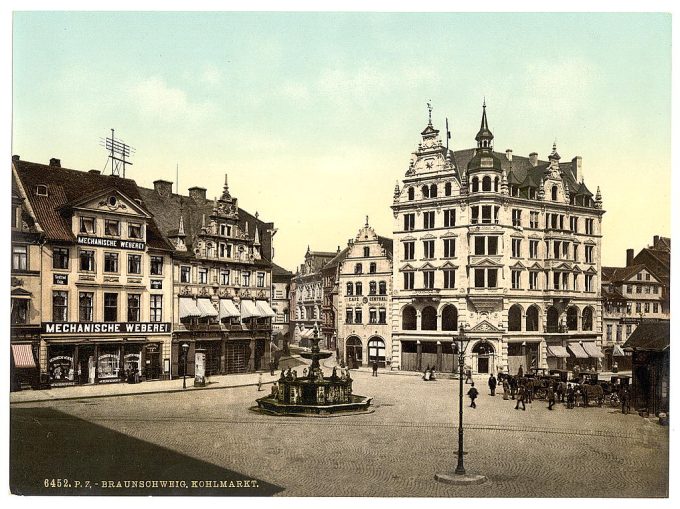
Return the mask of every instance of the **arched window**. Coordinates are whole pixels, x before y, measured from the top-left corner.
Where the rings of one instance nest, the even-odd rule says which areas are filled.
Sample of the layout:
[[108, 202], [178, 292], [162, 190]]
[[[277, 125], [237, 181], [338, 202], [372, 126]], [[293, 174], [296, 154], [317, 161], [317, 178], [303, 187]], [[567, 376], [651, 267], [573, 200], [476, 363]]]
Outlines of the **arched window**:
[[429, 198], [429, 188], [427, 185], [423, 185], [421, 190], [423, 198]]
[[553, 201], [557, 201], [558, 193], [558, 189], [556, 185], [554, 185], [551, 190], [551, 198]]
[[482, 180], [482, 191], [491, 191], [491, 177], [487, 176], [484, 176]]
[[379, 284], [379, 294], [381, 295], [385, 295], [387, 294], [386, 287], [386, 282], [384, 281], [380, 281]]
[[445, 185], [445, 196], [451, 196], [452, 192], [452, 186], [450, 182], [447, 182]]
[[346, 285], [346, 295], [348, 296], [352, 296], [353, 294], [353, 283], [349, 282]]
[[414, 307], [410, 306], [406, 306], [402, 312], [402, 330], [416, 330], [416, 311]]
[[508, 331], [521, 331], [522, 310], [521, 306], [515, 304], [510, 307], [508, 313]]
[[430, 187], [430, 197], [433, 198], [437, 197], [438, 192], [436, 184], [432, 184]]
[[592, 307], [587, 307], [583, 310], [582, 319], [582, 331], [593, 331], [593, 311]]
[[369, 257], [370, 255], [370, 248], [367, 246], [366, 245], [363, 249], [363, 256], [365, 257]]
[[369, 265], [369, 273], [373, 274], [376, 272], [377, 266], [375, 262], [371, 262]]
[[559, 317], [559, 313], [556, 308], [551, 306], [547, 312], [547, 332], [550, 333], [559, 332], [558, 323]]
[[478, 177], [473, 177], [471, 183], [472, 188], [472, 192], [478, 192], [479, 190], [479, 181]]
[[447, 331], [456, 331], [458, 328], [458, 315], [457, 308], [453, 305], [446, 305], [442, 310], [442, 330]]
[[499, 179], [497, 176], [494, 180], [494, 192], [498, 192], [499, 190]]
[[361, 363], [362, 361], [362, 345], [361, 341], [358, 337], [354, 336], [347, 339], [346, 344], [346, 353], [348, 361], [348, 364], [352, 364], [351, 360]]
[[526, 316], [526, 331], [538, 331], [539, 318], [539, 314], [537, 306], [532, 305], [527, 309]]
[[360, 282], [356, 282], [355, 285], [355, 294], [358, 296], [363, 295], [362, 291], [362, 283]]
[[376, 293], [376, 283], [375, 281], [371, 281], [369, 284], [369, 295], [375, 295]]
[[437, 313], [434, 307], [428, 306], [422, 310], [421, 315], [421, 330], [437, 330]]
[[408, 192], [408, 199], [409, 201], [413, 201], [415, 196], [415, 191], [413, 187], [409, 187]]
[[576, 331], [578, 327], [578, 309], [574, 306], [570, 306], [567, 311], [567, 321], [566, 325], [569, 331]]

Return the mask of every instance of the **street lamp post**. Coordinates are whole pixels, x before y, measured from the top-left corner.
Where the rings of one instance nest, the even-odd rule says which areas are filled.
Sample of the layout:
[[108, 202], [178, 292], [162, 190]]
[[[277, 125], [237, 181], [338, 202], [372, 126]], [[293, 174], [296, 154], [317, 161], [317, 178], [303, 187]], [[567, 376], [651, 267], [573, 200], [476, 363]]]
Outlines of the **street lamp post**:
[[185, 343], [184, 342], [181, 346], [183, 351], [184, 357], [183, 381], [183, 389], [186, 389], [186, 383], [187, 361], [189, 347], [189, 344]]
[[463, 408], [463, 380], [465, 356], [466, 349], [469, 343], [469, 339], [467, 339], [463, 325], [460, 325], [458, 336], [453, 338], [452, 342], [453, 354], [458, 354], [459, 379], [459, 413], [458, 438], [457, 465], [453, 473], [449, 472], [439, 474], [435, 474], [435, 479], [440, 482], [459, 485], [472, 484], [478, 484], [486, 481], [486, 477], [482, 475], [470, 474], [465, 471], [463, 457], [464, 453]]

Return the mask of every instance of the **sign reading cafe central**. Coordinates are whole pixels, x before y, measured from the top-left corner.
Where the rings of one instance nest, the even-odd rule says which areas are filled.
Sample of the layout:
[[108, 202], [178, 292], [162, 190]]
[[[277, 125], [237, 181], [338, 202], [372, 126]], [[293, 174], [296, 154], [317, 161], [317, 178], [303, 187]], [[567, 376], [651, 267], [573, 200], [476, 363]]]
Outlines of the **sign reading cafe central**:
[[170, 322], [42, 322], [42, 334], [166, 334], [171, 332]]
[[78, 235], [77, 238], [77, 244], [99, 247], [104, 247], [120, 249], [143, 251], [145, 250], [145, 242], [125, 240], [109, 238], [93, 237]]

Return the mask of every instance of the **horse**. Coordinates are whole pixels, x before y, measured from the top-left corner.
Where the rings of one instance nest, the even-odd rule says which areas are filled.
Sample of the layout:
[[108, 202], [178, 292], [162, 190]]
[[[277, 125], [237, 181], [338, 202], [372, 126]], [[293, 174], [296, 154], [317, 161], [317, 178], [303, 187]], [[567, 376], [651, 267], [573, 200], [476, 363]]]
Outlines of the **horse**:
[[590, 401], [596, 401], [598, 406], [602, 406], [604, 399], [604, 392], [602, 386], [598, 385], [582, 384], [580, 386], [581, 392], [583, 399], [584, 406], [589, 406]]

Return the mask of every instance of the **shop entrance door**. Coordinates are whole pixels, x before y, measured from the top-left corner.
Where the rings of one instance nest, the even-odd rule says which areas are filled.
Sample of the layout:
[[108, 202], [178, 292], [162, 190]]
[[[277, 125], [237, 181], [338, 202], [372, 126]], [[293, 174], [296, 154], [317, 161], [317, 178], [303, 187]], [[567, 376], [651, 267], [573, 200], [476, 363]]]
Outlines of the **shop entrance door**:
[[244, 373], [247, 371], [246, 356], [246, 344], [243, 342], [227, 342], [226, 349], [226, 373]]
[[483, 373], [485, 374], [489, 372], [489, 359], [486, 357], [479, 357], [478, 360], [478, 373]]
[[77, 371], [79, 384], [90, 384], [94, 383], [95, 376], [94, 369], [94, 347], [80, 346], [78, 353], [78, 364]]

